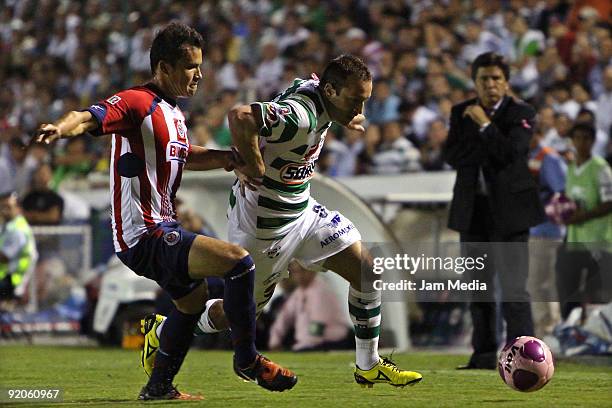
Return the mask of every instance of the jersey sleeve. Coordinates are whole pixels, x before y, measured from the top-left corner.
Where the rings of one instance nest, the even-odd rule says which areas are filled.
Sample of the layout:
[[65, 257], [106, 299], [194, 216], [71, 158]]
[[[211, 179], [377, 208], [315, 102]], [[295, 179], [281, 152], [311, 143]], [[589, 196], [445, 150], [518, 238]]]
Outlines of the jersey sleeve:
[[143, 91], [134, 89], [129, 89], [118, 93], [102, 101], [100, 101], [90, 106], [85, 110], [91, 113], [99, 125], [96, 130], [90, 133], [94, 135], [101, 135], [113, 133], [117, 133], [127, 135], [132, 130], [140, 125], [145, 117], [155, 109], [156, 99], [153, 95]]
[[612, 169], [609, 165], [605, 165], [600, 169], [599, 176], [599, 192], [602, 204], [603, 203], [612, 201]]
[[269, 142], [284, 142], [290, 140], [300, 132], [304, 132], [309, 133], [316, 125], [316, 117], [313, 113], [312, 109], [294, 99], [287, 99], [277, 102], [257, 102], [250, 105], [257, 124], [259, 135], [265, 138]]
[[8, 230], [0, 247], [0, 251], [4, 256], [10, 260], [14, 258], [21, 250], [27, 243], [27, 239], [24, 233], [18, 230]]

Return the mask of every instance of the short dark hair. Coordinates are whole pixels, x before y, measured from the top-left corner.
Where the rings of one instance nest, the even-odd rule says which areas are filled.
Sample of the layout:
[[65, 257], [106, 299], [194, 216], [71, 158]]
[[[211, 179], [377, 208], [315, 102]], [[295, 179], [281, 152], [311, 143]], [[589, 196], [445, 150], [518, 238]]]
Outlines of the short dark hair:
[[495, 66], [499, 67], [502, 71], [507, 82], [510, 78], [510, 71], [508, 62], [505, 60], [504, 56], [494, 52], [485, 52], [487, 53], [480, 54], [473, 62], [471, 66], [471, 74], [472, 80], [475, 80], [477, 72], [480, 67], [486, 67]]
[[587, 108], [581, 108], [576, 116], [577, 118], [585, 114], [590, 116], [590, 122], [594, 122], [595, 120], [595, 113], [591, 110]]
[[184, 24], [177, 22], [172, 22], [159, 31], [153, 40], [150, 52], [150, 64], [152, 74], [155, 74], [155, 70], [159, 62], [163, 60], [174, 66], [185, 54], [184, 46], [193, 46], [202, 49], [204, 44], [202, 36], [194, 29]]
[[345, 87], [349, 78], [355, 78], [361, 81], [368, 81], [372, 79], [372, 75], [367, 66], [360, 58], [348, 54], [344, 54], [335, 58], [328, 63], [323, 72], [320, 82], [321, 87], [324, 87], [329, 82], [338, 93]]
[[575, 136], [576, 132], [583, 132], [592, 140], [590, 141], [594, 141], [596, 137], [596, 132], [595, 127], [590, 124], [586, 123], [576, 123], [570, 130], [569, 134], [571, 139]]

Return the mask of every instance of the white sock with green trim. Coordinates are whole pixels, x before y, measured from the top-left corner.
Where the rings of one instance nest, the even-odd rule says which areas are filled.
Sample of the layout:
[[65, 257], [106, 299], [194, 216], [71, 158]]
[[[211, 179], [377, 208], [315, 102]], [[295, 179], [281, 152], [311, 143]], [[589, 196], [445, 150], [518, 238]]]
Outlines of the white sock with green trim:
[[367, 370], [373, 367], [379, 360], [378, 347], [381, 317], [380, 309], [381, 305], [381, 296], [379, 291], [364, 293], [349, 286], [349, 292], [348, 299], [350, 316], [355, 328], [356, 354], [356, 365], [363, 370]]

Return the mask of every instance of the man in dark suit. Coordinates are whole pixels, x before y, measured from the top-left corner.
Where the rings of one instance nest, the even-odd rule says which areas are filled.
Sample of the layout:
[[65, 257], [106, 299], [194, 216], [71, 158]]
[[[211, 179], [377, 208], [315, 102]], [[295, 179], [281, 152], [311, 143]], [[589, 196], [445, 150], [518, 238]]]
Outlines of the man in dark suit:
[[[527, 245], [529, 228], [542, 222], [545, 217], [538, 195], [538, 187], [527, 167], [528, 153], [534, 125], [535, 111], [531, 106], [508, 95], [509, 66], [501, 55], [489, 51], [478, 56], [472, 64], [472, 75], [478, 97], [461, 103], [452, 107], [449, 135], [443, 151], [444, 159], [458, 171], [449, 218], [449, 228], [459, 231], [465, 256], [477, 257], [487, 253], [486, 267], [482, 270], [473, 270], [470, 278], [486, 283], [488, 288], [487, 292], [473, 292], [470, 307], [473, 324], [472, 344], [474, 351], [467, 365], [459, 368], [496, 368], [497, 343], [496, 338], [496, 310], [494, 288], [496, 271], [501, 295], [501, 311], [506, 324], [507, 342], [520, 335], [533, 335], [533, 325], [526, 283], [528, 274], [528, 252]], [[496, 243], [483, 245], [465, 244], [476, 243]]]

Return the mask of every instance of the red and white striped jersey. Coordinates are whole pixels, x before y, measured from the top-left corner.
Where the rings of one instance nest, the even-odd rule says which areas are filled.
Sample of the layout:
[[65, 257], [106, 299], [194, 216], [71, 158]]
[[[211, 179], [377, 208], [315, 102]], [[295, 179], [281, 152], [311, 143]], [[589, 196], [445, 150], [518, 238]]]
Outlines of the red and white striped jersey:
[[121, 252], [136, 245], [143, 234], [158, 223], [175, 221], [175, 205], [174, 201], [181, 179], [183, 168], [190, 150], [184, 115], [174, 100], [160, 96], [160, 92], [152, 83], [125, 90], [87, 108], [99, 123], [98, 129], [92, 133], [96, 135], [112, 134], [112, 143], [110, 171], [111, 214], [115, 252]]

